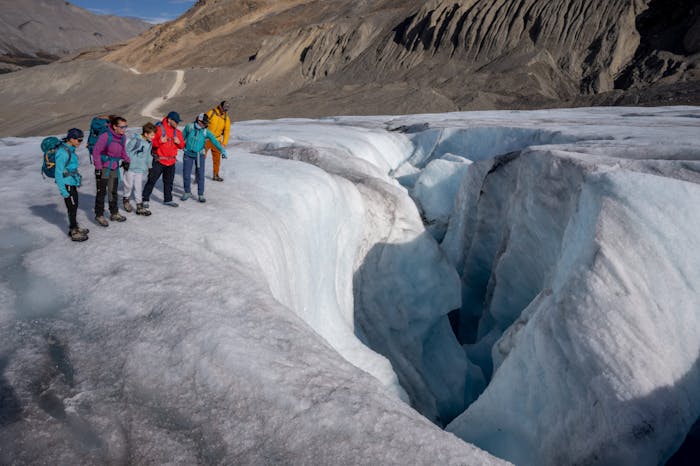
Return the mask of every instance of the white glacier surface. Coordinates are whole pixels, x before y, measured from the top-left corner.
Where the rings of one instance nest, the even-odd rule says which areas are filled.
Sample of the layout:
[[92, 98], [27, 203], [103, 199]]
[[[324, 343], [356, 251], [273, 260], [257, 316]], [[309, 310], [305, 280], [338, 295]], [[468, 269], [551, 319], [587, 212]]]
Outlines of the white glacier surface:
[[[0, 462], [72, 464], [136, 463], [313, 464], [658, 464], [670, 459], [700, 415], [700, 213], [700, 109], [691, 106], [647, 109], [617, 108], [253, 121], [234, 124], [223, 183], [206, 182], [207, 204], [184, 202], [177, 210], [160, 205], [160, 183], [152, 198], [153, 215], [100, 229], [91, 219], [95, 189], [85, 151], [80, 151], [84, 183], [80, 190], [79, 222], [91, 230], [89, 242], [77, 244], [66, 238], [65, 208], [53, 182], [40, 180], [39, 138], [0, 138], [0, 192], [4, 201], [0, 232]], [[179, 162], [175, 195], [182, 187]]]

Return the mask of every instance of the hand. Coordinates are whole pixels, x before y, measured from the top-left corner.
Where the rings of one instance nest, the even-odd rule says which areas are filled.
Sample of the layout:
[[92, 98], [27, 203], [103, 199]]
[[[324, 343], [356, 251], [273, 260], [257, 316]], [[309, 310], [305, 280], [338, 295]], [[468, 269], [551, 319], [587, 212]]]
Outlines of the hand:
[[178, 145], [179, 143], [180, 145], [180, 141], [178, 137], [176, 135], [173, 139], [174, 144]]
[[122, 168], [125, 170], [123, 171], [128, 171], [130, 166], [130, 162], [122, 162]]
[[168, 139], [165, 135], [161, 137], [160, 141], [163, 145], [164, 144], [166, 143]]
[[100, 169], [95, 169], [95, 177], [99, 179], [102, 175], [102, 170]]
[[223, 159], [227, 159], [227, 153], [224, 149], [224, 151], [222, 151], [221, 156]]

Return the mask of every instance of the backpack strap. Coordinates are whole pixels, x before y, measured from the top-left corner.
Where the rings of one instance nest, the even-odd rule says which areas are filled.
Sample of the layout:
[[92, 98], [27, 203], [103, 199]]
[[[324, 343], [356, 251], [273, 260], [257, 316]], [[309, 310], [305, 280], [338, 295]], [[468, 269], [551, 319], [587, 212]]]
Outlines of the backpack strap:
[[[101, 160], [104, 162], [117, 162], [118, 166], [118, 161], [122, 159], [119, 157], [113, 157], [109, 156], [106, 152], [113, 141], [113, 134], [109, 129], [107, 132], [107, 143], [105, 146], [104, 152], [101, 155]], [[120, 141], [122, 147], [125, 147], [125, 138], [123, 135]], [[108, 166], [107, 171], [112, 170]]]
[[[69, 158], [67, 162], [67, 166], [71, 161], [72, 159], [75, 154], [71, 149], [69, 145], [64, 142], [61, 142], [61, 145], [64, 146], [69, 155]], [[64, 176], [77, 174], [78, 172], [77, 170], [74, 170], [70, 171], [64, 171]]]

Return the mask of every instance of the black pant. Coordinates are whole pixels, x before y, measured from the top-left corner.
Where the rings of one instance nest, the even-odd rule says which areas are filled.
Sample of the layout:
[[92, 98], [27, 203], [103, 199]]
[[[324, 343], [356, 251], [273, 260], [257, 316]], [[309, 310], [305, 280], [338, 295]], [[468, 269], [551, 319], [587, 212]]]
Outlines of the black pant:
[[101, 178], [96, 178], [97, 188], [95, 200], [95, 216], [103, 216], [104, 212], [104, 204], [105, 196], [108, 192], [108, 200], [109, 210], [112, 215], [118, 213], [118, 201], [117, 197], [118, 181], [118, 168], [109, 171], [109, 175], [105, 176], [104, 171]]
[[78, 208], [78, 192], [76, 186], [71, 186], [67, 185], [65, 186], [69, 193], [68, 197], [64, 199], [67, 209], [70, 229], [78, 228], [78, 225], [76, 217]]
[[148, 180], [143, 191], [143, 202], [150, 202], [150, 197], [156, 183], [162, 174], [163, 178], [164, 192], [164, 202], [168, 202], [172, 201], [172, 191], [175, 172], [175, 164], [169, 166], [163, 165], [160, 162], [154, 161], [152, 169], [149, 172]]

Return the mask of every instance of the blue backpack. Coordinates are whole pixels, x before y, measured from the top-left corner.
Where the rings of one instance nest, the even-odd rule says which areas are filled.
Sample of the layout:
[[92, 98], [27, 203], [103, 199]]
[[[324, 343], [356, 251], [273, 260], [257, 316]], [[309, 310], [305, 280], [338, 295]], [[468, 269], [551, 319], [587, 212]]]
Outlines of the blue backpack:
[[[159, 128], [164, 136], [165, 134], [165, 129], [162, 120], [159, 120], [153, 123], [156, 128], [156, 132], [155, 133], [157, 136], [158, 132]], [[154, 161], [158, 161], [158, 157], [156, 148], [152, 145], [151, 153], [152, 157], [153, 155]]]
[[[41, 145], [41, 149], [43, 153], [42, 175], [51, 178], [55, 178], [55, 156], [58, 149], [61, 145], [62, 141], [55, 137], [47, 137], [42, 140]], [[68, 151], [71, 155], [72, 158], [72, 152]]]
[[[108, 136], [106, 147], [107, 149], [113, 140], [113, 136], [109, 129], [109, 119], [101, 116], [92, 118], [87, 145], [90, 156], [90, 162], [93, 163], [93, 149], [101, 135], [106, 132]], [[103, 162], [112, 161], [118, 161], [122, 159], [110, 157], [105, 154], [100, 154], [101, 158]], [[121, 140], [122, 145], [125, 146], [125, 136]]]
[[[91, 155], [94, 147], [98, 139], [101, 134], [108, 131], [109, 125], [109, 119], [102, 117], [97, 116], [93, 118], [90, 125], [90, 129], [88, 138], [87, 145], [88, 150]], [[90, 159], [92, 163], [92, 158], [90, 158]]]

